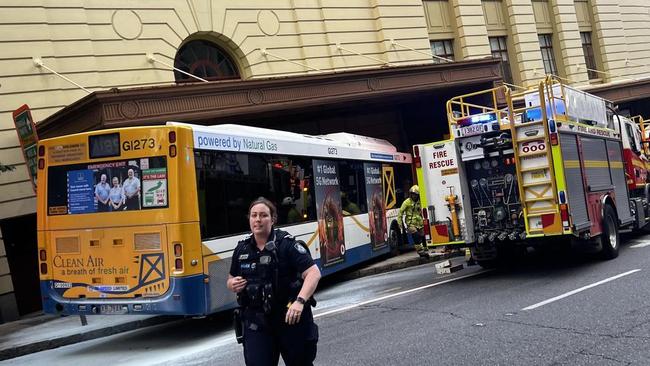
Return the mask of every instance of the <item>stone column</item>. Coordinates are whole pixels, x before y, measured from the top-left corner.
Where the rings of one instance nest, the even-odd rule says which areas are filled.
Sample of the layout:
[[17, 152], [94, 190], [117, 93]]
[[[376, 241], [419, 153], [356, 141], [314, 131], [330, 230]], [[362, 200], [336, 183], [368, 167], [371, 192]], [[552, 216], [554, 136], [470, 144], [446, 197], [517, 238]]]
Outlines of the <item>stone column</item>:
[[[516, 83], [526, 87], [535, 86], [544, 76], [544, 67], [542, 62], [538, 36], [531, 0], [504, 0], [504, 3], [508, 18], [509, 32], [508, 36], [512, 38], [512, 43], [514, 47], [513, 53], [517, 58], [510, 61], [513, 66], [513, 74]], [[517, 75], [514, 75], [514, 70], [518, 70]]]
[[[554, 31], [553, 39], [559, 41], [553, 45], [559, 49], [556, 53], [561, 56], [556, 65], [562, 68], [561, 74], [569, 80], [562, 80], [573, 85], [578, 85], [588, 83], [588, 76], [585, 64], [584, 54], [582, 47], [577, 19], [574, 0], [551, 0], [549, 4], [553, 15]], [[575, 65], [581, 65], [580, 69]]]
[[454, 15], [459, 49], [460, 53], [456, 59], [461, 60], [482, 58], [491, 56], [491, 51], [489, 45], [481, 0], [450, 0], [450, 5], [452, 6]]
[[[599, 55], [604, 71], [617, 75], [627, 75], [625, 60], [627, 59], [627, 44], [624, 27], [619, 6], [620, 0], [591, 0], [593, 20], [594, 21], [593, 28], [592, 42], [598, 42], [600, 53]], [[604, 83], [611, 82], [614, 77], [607, 74], [599, 74], [603, 79]]]

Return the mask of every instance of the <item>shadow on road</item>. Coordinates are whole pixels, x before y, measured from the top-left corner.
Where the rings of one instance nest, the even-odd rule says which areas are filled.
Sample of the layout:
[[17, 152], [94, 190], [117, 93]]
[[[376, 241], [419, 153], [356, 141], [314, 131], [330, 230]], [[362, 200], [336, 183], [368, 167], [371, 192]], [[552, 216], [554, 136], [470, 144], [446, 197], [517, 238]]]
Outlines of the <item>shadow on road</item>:
[[163, 324], [101, 339], [101, 343], [94, 342], [87, 347], [76, 349], [70, 352], [79, 356], [92, 355], [99, 356], [103, 354], [111, 354], [132, 351], [150, 351], [189, 347], [205, 342], [210, 342], [221, 336], [228, 337], [232, 329], [232, 310], [204, 318], [183, 318]]

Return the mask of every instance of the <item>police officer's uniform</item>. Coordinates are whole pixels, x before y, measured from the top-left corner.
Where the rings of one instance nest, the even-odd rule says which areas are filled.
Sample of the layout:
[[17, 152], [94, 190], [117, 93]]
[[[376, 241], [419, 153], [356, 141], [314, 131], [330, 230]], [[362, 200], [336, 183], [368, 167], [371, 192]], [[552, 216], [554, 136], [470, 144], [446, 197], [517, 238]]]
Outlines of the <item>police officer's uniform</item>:
[[313, 320], [310, 302], [306, 303], [298, 323], [293, 325], [286, 324], [285, 319], [289, 301], [294, 301], [302, 285], [301, 274], [314, 264], [308, 250], [285, 231], [273, 229], [268, 240], [275, 243], [276, 251], [270, 251], [268, 247], [260, 251], [255, 244], [253, 236], [239, 242], [233, 253], [230, 273], [233, 277], [241, 276], [247, 280], [246, 288], [238, 294], [242, 312], [244, 354], [246, 365], [277, 365], [281, 353], [286, 366], [311, 365], [316, 355], [316, 346], [318, 338], [318, 329]]

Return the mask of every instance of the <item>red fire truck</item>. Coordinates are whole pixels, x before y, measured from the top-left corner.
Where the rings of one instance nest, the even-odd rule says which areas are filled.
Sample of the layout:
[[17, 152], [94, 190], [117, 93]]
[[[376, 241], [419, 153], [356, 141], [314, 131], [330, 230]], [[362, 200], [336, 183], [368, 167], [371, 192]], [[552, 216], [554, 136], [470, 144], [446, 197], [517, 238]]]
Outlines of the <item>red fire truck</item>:
[[649, 218], [648, 149], [644, 122], [641, 117], [630, 119], [616, 113], [611, 102], [548, 78], [535, 88], [521, 93], [514, 93], [505, 86], [452, 98], [447, 104], [450, 139], [413, 147], [425, 223], [427, 247], [444, 246], [470, 247], [475, 259], [483, 266], [493, 265], [499, 256], [519, 246], [544, 246], [563, 238], [601, 253], [603, 257], [609, 259], [617, 257], [619, 246], [619, 230], [625, 228], [636, 229], [645, 226]]

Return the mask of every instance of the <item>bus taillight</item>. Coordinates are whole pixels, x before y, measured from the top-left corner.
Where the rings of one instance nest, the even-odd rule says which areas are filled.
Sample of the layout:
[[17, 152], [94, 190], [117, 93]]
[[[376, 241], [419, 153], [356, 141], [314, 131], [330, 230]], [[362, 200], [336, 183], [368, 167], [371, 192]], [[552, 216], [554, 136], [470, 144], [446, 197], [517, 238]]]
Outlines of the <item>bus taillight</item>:
[[38, 148], [38, 155], [39, 157], [43, 157], [45, 154], [45, 147], [43, 145], [39, 145]]
[[178, 257], [182, 256], [182, 244], [180, 243], [176, 243], [174, 246], [174, 254], [177, 258]]
[[179, 272], [183, 271], [183, 257], [182, 259], [183, 251], [183, 244], [178, 242], [173, 244], [174, 255], [176, 258], [174, 264], [175, 262], [175, 271]]
[[174, 157], [178, 154], [177, 153], [176, 145], [170, 145], [169, 148], [169, 155], [170, 157]]
[[176, 141], [176, 132], [174, 131], [170, 131], [168, 135], [169, 141], [169, 143], [175, 143]]
[[46, 263], [41, 263], [40, 266], [40, 270], [41, 274], [47, 274], [48, 270], [47, 265]]
[[43, 249], [42, 248], [39, 252], [39, 257], [41, 261], [46, 261], [47, 257], [46, 251]]

